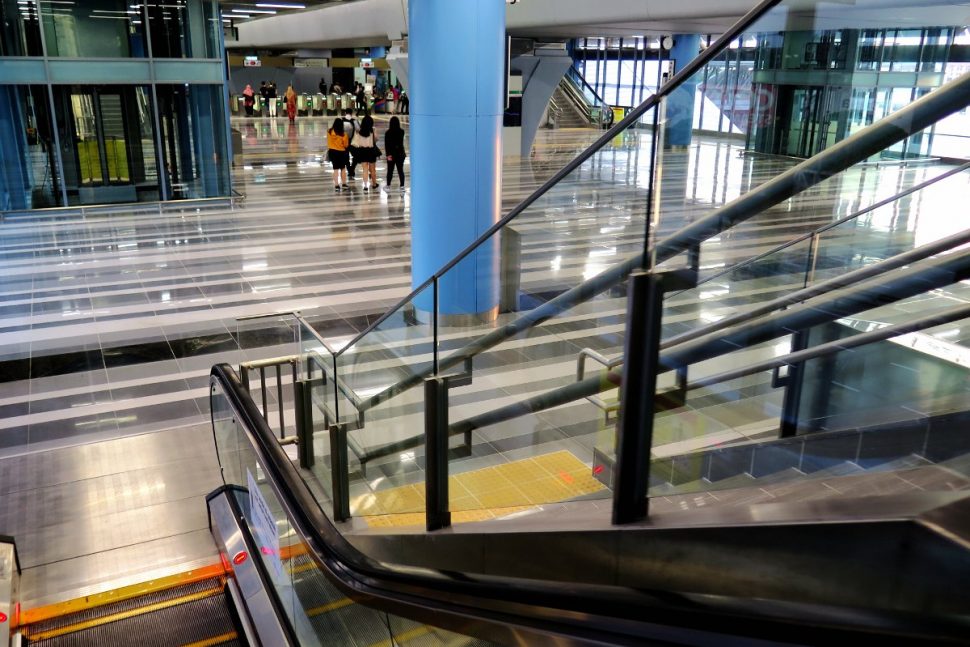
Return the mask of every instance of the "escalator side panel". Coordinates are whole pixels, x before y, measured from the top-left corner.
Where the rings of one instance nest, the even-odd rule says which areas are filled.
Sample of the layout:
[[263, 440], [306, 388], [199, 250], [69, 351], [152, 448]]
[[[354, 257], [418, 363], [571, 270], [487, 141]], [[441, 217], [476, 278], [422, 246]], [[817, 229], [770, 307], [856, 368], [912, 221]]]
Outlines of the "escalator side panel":
[[265, 645], [297, 645], [293, 632], [286, 623], [285, 616], [277, 607], [279, 603], [266, 574], [260, 570], [258, 548], [244, 524], [235, 499], [235, 490], [228, 488], [220, 488], [207, 497], [211, 532], [222, 555], [232, 566], [235, 580], [239, 588], [248, 619], [260, 642]]

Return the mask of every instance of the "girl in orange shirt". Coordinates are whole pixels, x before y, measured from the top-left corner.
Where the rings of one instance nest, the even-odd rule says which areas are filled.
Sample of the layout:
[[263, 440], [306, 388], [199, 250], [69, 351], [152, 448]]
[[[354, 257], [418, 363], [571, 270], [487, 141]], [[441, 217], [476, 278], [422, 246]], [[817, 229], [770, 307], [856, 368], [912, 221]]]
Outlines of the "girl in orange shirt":
[[334, 191], [338, 192], [349, 189], [347, 182], [347, 168], [349, 157], [347, 150], [350, 141], [344, 130], [344, 122], [339, 116], [333, 123], [327, 134], [328, 158], [333, 168]]

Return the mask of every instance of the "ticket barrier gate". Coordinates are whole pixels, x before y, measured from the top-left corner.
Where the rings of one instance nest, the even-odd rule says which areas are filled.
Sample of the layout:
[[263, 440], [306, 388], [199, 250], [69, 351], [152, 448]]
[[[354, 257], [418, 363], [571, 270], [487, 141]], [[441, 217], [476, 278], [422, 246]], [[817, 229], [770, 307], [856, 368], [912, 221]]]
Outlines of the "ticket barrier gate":
[[325, 97], [320, 93], [312, 95], [312, 115], [321, 115], [325, 114]]
[[326, 97], [326, 114], [331, 116], [338, 114], [339, 106], [339, 99], [338, 95], [330, 93]]

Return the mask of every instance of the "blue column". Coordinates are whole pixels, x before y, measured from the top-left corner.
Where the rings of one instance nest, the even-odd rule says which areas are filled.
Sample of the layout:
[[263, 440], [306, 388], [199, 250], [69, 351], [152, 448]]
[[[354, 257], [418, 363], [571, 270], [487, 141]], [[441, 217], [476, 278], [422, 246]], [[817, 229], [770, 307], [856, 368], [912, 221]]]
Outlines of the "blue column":
[[[501, 206], [502, 118], [504, 109], [505, 5], [504, 0], [410, 0], [409, 7], [410, 139], [411, 172], [412, 284], [416, 288], [499, 219]], [[487, 245], [451, 270], [439, 285], [439, 312], [446, 315], [480, 315], [496, 311], [499, 298], [497, 244]], [[417, 304], [420, 310], [431, 311], [431, 292]]]
[[[666, 102], [664, 144], [666, 148], [682, 148], [690, 145], [692, 132], [695, 96], [702, 75], [695, 74], [669, 96]], [[673, 36], [674, 44], [668, 56], [675, 61], [675, 73], [684, 68], [699, 52], [700, 36], [696, 34], [682, 34]]]

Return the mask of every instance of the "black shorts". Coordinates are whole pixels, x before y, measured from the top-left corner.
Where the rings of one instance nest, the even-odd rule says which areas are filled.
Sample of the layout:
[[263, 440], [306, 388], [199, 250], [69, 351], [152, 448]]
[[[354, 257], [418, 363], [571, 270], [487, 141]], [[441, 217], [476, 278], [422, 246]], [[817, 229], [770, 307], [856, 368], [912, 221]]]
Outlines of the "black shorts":
[[357, 163], [374, 163], [377, 159], [376, 148], [372, 147], [356, 147], [354, 158]]
[[335, 170], [340, 170], [345, 168], [348, 166], [349, 156], [346, 150], [342, 151], [330, 149], [332, 150], [328, 150], [328, 158]]

